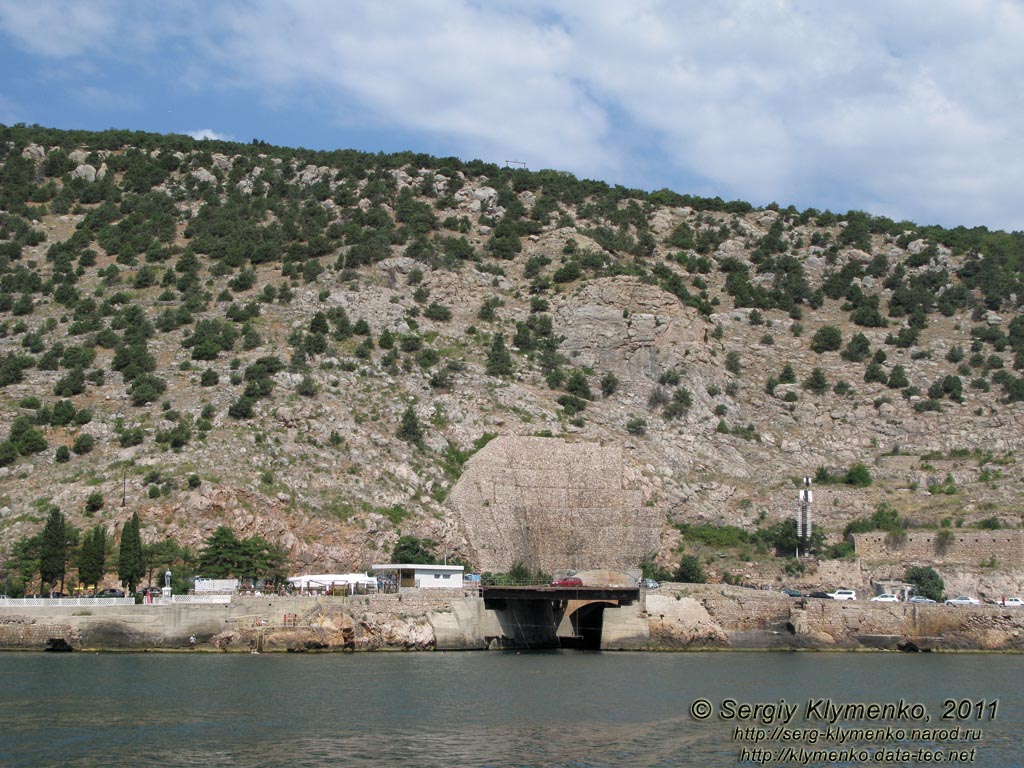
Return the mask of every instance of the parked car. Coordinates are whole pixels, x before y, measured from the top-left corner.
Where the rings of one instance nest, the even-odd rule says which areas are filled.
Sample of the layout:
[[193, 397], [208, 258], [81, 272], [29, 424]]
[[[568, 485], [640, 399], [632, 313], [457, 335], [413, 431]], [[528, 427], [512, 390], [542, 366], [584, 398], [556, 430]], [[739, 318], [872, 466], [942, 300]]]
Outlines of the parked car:
[[829, 593], [832, 598], [836, 600], [856, 600], [857, 598], [855, 590], [850, 589], [840, 588], [831, 593]]
[[821, 591], [817, 591], [806, 594], [805, 597], [813, 598], [826, 599], [833, 599], [833, 595], [827, 592]]
[[881, 602], [894, 603], [899, 602], [898, 596], [892, 593], [884, 593], [876, 596], [870, 599], [871, 602]]
[[660, 588], [660, 582], [654, 579], [646, 578], [641, 580], [641, 586], [646, 589], [656, 589]]
[[1001, 602], [1001, 606], [1010, 607], [1020, 607], [1024, 606], [1024, 600], [1019, 597], [1006, 597]]
[[980, 601], [974, 598], [967, 596], [958, 596], [956, 597], [945, 601], [945, 605], [964, 606], [973, 606], [980, 605]]
[[94, 596], [103, 598], [108, 597], [125, 597], [125, 591], [117, 588], [107, 588], [99, 592]]
[[804, 595], [800, 591], [790, 588], [786, 588], [782, 590], [783, 594], [784, 594], [790, 597], [803, 597]]
[[554, 587], [582, 587], [584, 582], [578, 577], [567, 577], [555, 580], [550, 585]]
[[919, 595], [915, 595], [911, 597], [908, 602], [918, 604], [934, 604], [937, 602], [935, 600]]

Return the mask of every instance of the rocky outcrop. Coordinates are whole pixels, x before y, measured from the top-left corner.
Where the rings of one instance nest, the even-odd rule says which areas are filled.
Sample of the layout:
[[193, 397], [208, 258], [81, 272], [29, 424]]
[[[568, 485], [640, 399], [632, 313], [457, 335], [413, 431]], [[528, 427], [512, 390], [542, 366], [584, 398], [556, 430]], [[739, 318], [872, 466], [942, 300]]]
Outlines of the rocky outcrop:
[[673, 596], [666, 594], [648, 594], [645, 601], [651, 647], [664, 650], [677, 649], [691, 649], [703, 647], [727, 647], [729, 643], [728, 635], [725, 629], [714, 620], [703, 604], [690, 597]]
[[708, 340], [713, 327], [693, 309], [682, 304], [672, 295], [656, 287], [632, 278], [605, 278], [592, 281], [562, 300], [554, 310], [556, 332], [563, 337], [560, 348], [574, 363], [626, 376], [656, 379], [662, 371], [672, 367], [698, 363], [712, 364]]

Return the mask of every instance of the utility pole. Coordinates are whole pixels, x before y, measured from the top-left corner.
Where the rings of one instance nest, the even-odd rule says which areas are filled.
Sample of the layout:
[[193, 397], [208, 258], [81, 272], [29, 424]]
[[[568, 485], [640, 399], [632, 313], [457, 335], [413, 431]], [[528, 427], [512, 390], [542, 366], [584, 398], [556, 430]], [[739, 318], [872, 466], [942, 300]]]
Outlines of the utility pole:
[[796, 557], [800, 558], [800, 544], [801, 540], [806, 540], [809, 546], [812, 530], [811, 504], [813, 499], [813, 495], [810, 489], [812, 478], [806, 475], [803, 479], [803, 487], [799, 493], [799, 506], [796, 519], [797, 535], [797, 540]]
[[122, 508], [126, 506], [126, 484], [127, 464], [123, 468], [123, 474], [122, 478], [123, 484], [122, 500], [121, 505]]

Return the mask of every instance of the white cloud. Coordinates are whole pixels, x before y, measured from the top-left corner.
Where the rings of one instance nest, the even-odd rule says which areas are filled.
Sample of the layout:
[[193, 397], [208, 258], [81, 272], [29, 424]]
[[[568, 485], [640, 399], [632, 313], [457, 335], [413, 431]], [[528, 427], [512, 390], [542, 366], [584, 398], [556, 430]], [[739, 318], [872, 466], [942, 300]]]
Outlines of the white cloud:
[[763, 203], [773, 200], [823, 207], [862, 207], [920, 220], [1024, 226], [1016, 181], [1024, 176], [1015, 141], [1022, 129], [1022, 106], [1006, 98], [1006, 87], [1024, 67], [1019, 41], [1024, 33], [1024, 9], [1007, 0], [982, 0], [970, 5], [920, 0], [840, 6], [784, 0], [738, 0], [724, 5], [701, 2], [476, 3], [452, 1], [444, 4], [413, 2], [369, 6], [262, 3], [217, 14], [218, 47], [209, 49], [220, 65], [276, 99], [312, 90], [336, 102], [339, 115], [410, 131], [428, 131], [462, 156], [526, 159], [531, 167], [554, 167], [655, 187], [679, 187], [674, 178], [704, 178], [713, 192]]
[[203, 129], [191, 131], [187, 131], [186, 134], [194, 139], [201, 140], [234, 141], [234, 138], [229, 135], [219, 133], [209, 128], [203, 128]]
[[88, 3], [70, 3], [51, 0], [35, 0], [31, 3], [25, 3], [18, 0], [0, 0], [0, 29], [15, 39], [20, 46], [34, 53], [54, 57], [68, 57], [96, 50], [108, 45], [114, 32], [116, 14], [114, 4], [108, 0]]
[[1024, 229], [1024, 158], [1017, 149], [1024, 130], [1024, 104], [1012, 94], [1024, 64], [1024, 5], [1014, 0], [868, 0], [855, 4], [820, 3], [815, 0], [688, 0], [494, 1], [458, 0], [357, 4], [260, 0], [203, 7], [183, 2], [153, 10], [116, 0], [88, 4], [20, 3], [0, 0], [0, 28], [28, 49], [53, 58], [102, 50], [131, 62], [161, 50], [155, 41], [172, 40], [180, 87], [253, 93], [264, 109], [293, 110], [297, 144], [303, 144], [301, 123], [315, 113], [332, 115], [337, 125], [376, 129], [384, 135], [425, 136], [423, 143], [468, 158], [525, 160], [531, 168], [550, 167], [629, 184], [833, 209], [859, 208], [925, 222], [977, 224]]

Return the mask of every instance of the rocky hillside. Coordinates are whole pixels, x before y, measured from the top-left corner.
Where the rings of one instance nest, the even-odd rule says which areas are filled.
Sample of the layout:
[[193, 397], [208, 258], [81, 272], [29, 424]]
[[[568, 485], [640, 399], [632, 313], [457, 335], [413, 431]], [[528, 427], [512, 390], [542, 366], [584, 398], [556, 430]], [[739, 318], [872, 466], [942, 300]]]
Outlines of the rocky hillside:
[[284, 545], [295, 567], [359, 568], [388, 557], [400, 533], [430, 538], [452, 556], [466, 551], [447, 497], [469, 456], [494, 435], [541, 435], [622, 447], [645, 506], [664, 521], [660, 560], [671, 561], [688, 524], [736, 525], [752, 532], [792, 515], [801, 476], [816, 475], [815, 519], [835, 542], [847, 524], [883, 509], [917, 526], [1019, 526], [1023, 471], [1016, 458], [1024, 439], [1024, 320], [1020, 312], [1024, 239], [1020, 234], [928, 227], [850, 212], [845, 215], [613, 187], [555, 171], [533, 172], [425, 155], [309, 151], [124, 132], [89, 133], [0, 126], [0, 550], [38, 531], [53, 505], [80, 529], [103, 523], [112, 535], [138, 509], [147, 541], [169, 538], [196, 548], [220, 525]]

